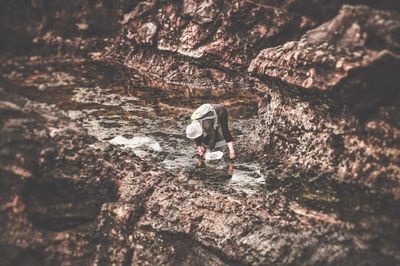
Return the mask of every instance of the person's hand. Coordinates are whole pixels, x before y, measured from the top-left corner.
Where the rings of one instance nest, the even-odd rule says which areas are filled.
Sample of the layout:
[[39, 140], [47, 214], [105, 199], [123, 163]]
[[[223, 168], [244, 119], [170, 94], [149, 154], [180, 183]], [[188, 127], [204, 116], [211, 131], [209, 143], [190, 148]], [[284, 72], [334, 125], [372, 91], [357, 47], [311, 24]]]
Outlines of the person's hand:
[[199, 146], [197, 147], [197, 151], [199, 155], [199, 156], [203, 156], [205, 152], [205, 148], [203, 146]]
[[233, 149], [231, 150], [230, 150], [229, 154], [229, 158], [232, 160], [236, 159], [235, 158], [235, 153]]

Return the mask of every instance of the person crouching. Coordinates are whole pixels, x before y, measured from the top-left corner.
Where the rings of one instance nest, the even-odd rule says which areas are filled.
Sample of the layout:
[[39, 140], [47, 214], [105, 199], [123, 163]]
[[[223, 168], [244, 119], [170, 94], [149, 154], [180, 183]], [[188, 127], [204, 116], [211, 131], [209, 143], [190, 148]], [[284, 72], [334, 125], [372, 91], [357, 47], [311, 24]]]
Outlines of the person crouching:
[[229, 149], [229, 158], [233, 160], [235, 157], [235, 153], [233, 145], [233, 139], [228, 127], [228, 113], [225, 107], [219, 104], [203, 104], [193, 112], [191, 117], [192, 121], [186, 128], [186, 137], [194, 140], [197, 146], [197, 152], [202, 158], [206, 152], [210, 152], [216, 148], [220, 148], [227, 145]]

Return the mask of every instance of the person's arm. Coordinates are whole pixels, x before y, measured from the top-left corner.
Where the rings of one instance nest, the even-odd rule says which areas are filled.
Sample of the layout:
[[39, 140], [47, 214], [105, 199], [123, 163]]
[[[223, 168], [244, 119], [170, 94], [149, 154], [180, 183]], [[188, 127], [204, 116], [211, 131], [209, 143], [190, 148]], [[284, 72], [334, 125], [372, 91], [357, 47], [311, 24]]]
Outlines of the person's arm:
[[196, 146], [201, 146], [202, 141], [201, 140], [201, 136], [199, 137], [195, 139], [194, 139]]
[[235, 153], [233, 145], [233, 138], [230, 131], [228, 127], [228, 114], [226, 110], [224, 110], [224, 111], [221, 115], [220, 120], [220, 124], [223, 135], [229, 149], [229, 155], [230, 159], [234, 159], [235, 157]]
[[216, 144], [217, 133], [214, 127], [214, 123], [213, 120], [205, 120], [203, 124], [205, 132], [206, 130], [207, 135], [206, 140], [207, 138], [207, 146], [212, 150], [213, 150]]
[[228, 143], [233, 141], [233, 138], [230, 131], [228, 127], [228, 114], [225, 108], [222, 112], [220, 118], [219, 116], [219, 120], [220, 124], [224, 139]]
[[200, 157], [201, 155], [201, 157], [204, 156], [205, 152], [206, 151], [204, 147], [200, 145], [201, 146], [197, 146], [197, 151]]
[[232, 140], [231, 142], [228, 142], [227, 145], [229, 149], [229, 155], [230, 159], [233, 159], [231, 160], [235, 159], [235, 153], [233, 145], [233, 144]]

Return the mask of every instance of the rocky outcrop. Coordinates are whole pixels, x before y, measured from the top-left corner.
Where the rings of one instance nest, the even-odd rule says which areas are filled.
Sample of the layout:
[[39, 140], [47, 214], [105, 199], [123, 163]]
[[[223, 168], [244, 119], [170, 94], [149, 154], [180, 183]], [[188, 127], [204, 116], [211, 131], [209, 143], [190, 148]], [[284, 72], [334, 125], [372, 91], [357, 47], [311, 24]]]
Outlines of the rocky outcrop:
[[[22, 55], [17, 66], [3, 62], [1, 67], [10, 68], [1, 80], [0, 97], [0, 264], [67, 264], [240, 265], [290, 264], [323, 265], [395, 265], [399, 264], [398, 250], [400, 181], [399, 99], [397, 70], [399, 66], [399, 1], [294, 0], [227, 1], [76, 1], [72, 2], [58, 1], [17, 1], [2, 3], [0, 33], [11, 38], [2, 40], [2, 56], [11, 51]], [[57, 61], [63, 59], [84, 69], [83, 60], [112, 64], [123, 70], [118, 83], [127, 94], [139, 87], [150, 88], [186, 101], [218, 100], [246, 89], [259, 97], [258, 116], [238, 126], [242, 135], [235, 140], [240, 163], [259, 162], [266, 180], [264, 189], [250, 195], [214, 187], [187, 169], [176, 174], [168, 173], [152, 159], [144, 160], [127, 151], [103, 143], [91, 136], [75, 121], [68, 120], [57, 107], [31, 101], [15, 95], [20, 90], [9, 82], [30, 62], [45, 58]], [[30, 87], [41, 76], [31, 75], [28, 81], [23, 76], [17, 77]], [[231, 107], [230, 114], [241, 109]]]
[[[267, 100], [259, 112], [258, 134], [263, 144], [264, 150], [260, 152], [264, 158], [264, 164], [267, 169], [277, 169], [277, 165], [282, 165], [282, 172], [286, 171], [288, 165], [294, 166], [293, 170], [288, 172], [288, 176], [294, 176], [298, 172], [307, 172], [310, 178], [316, 173], [323, 173], [342, 181], [358, 182], [374, 188], [389, 191], [398, 196], [399, 169], [398, 164], [399, 148], [397, 144], [399, 120], [395, 114], [399, 107], [397, 85], [400, 81], [396, 72], [399, 66], [399, 42], [395, 37], [400, 27], [399, 13], [374, 10], [364, 6], [344, 6], [337, 17], [308, 32], [298, 41], [289, 42], [277, 47], [265, 49], [252, 62], [248, 71], [276, 78], [299, 87], [295, 89], [283, 84], [270, 83], [271, 88], [280, 87], [280, 93], [276, 93], [274, 89], [267, 89]], [[317, 89], [323, 93], [301, 93], [305, 89]]]
[[[67, 262], [79, 257], [84, 257], [95, 250], [87, 246], [84, 239], [91, 235], [94, 231], [93, 223], [100, 212], [102, 203], [117, 200], [117, 191], [114, 177], [115, 171], [104, 161], [98, 160], [89, 149], [85, 149], [89, 144], [94, 142], [93, 138], [82, 133], [75, 123], [65, 120], [59, 119], [59, 113], [52, 108], [43, 105], [31, 103], [22, 98], [4, 92], [2, 87], [0, 109], [1, 116], [0, 123], [1, 127], [0, 156], [1, 188], [2, 201], [1, 208], [1, 264], [6, 265], [31, 263], [35, 265], [55, 263], [61, 261]], [[83, 228], [80, 232], [73, 232], [78, 227]], [[59, 233], [67, 230], [72, 233]], [[58, 244], [53, 244], [57, 238]]]
[[[154, 166], [155, 162], [141, 160], [132, 153], [101, 144], [86, 134], [80, 125], [66, 118], [56, 108], [28, 101], [13, 94], [8, 87], [1, 90], [0, 112], [1, 182], [0, 241], [1, 249], [0, 263], [7, 265], [24, 264], [51, 265], [60, 263], [89, 264], [117, 264], [140, 265], [146, 263], [154, 265], [260, 265], [271, 264], [282, 265], [303, 263], [332, 265], [360, 263], [385, 264], [396, 264], [398, 223], [392, 218], [398, 216], [397, 204], [385, 198], [369, 198], [358, 190], [350, 190], [352, 194], [345, 194], [345, 187], [337, 188], [337, 195], [319, 199], [329, 202], [330, 198], [340, 197], [346, 207], [341, 211], [317, 210], [295, 199], [305, 192], [309, 198], [317, 197], [312, 188], [282, 187], [245, 196], [225, 190], [216, 189], [189, 171], [176, 175], [169, 174]], [[382, 233], [381, 227], [389, 228]]]
[[282, 1], [270, 0], [255, 0], [253, 2], [269, 6], [272, 6], [287, 10], [291, 12], [298, 13], [313, 19], [319, 23], [322, 23], [336, 16], [341, 7], [346, 4], [351, 5], [366, 5], [377, 9], [386, 10], [400, 10], [400, 6], [399, 2], [390, 0], [377, 1], [369, 0], [337, 0], [333, 1], [327, 0], [286, 0]]
[[134, 40], [138, 45], [155, 45], [159, 51], [169, 51], [200, 60], [216, 67], [221, 67], [231, 70], [246, 67], [260, 48], [280, 42], [303, 31], [313, 25], [311, 19], [270, 6], [266, 6], [244, 1], [232, 3], [219, 1], [208, 1], [200, 2], [187, 0], [182, 2], [167, 2], [158, 4], [154, 1], [140, 4], [130, 13], [125, 15], [123, 22], [127, 38]]
[[[248, 71], [263, 75], [278, 78], [291, 84], [306, 88], [317, 88], [324, 91], [332, 90], [336, 86], [345, 82], [346, 77], [353, 81], [352, 86], [356, 86], [353, 73], [357, 69], [364, 69], [373, 65], [382, 64], [387, 75], [375, 77], [386, 81], [391, 88], [384, 88], [391, 91], [398, 82], [392, 69], [398, 67], [400, 56], [400, 44], [397, 36], [400, 30], [400, 13], [374, 10], [365, 6], [344, 6], [335, 18], [308, 32], [298, 41], [288, 42], [280, 46], [263, 50], [251, 63]], [[357, 85], [363, 82], [359, 81]]]
[[[306, 94], [287, 85], [279, 83], [273, 83], [263, 87], [267, 94], [261, 99], [257, 124], [245, 133], [247, 142], [243, 140], [241, 151], [250, 150], [254, 152], [249, 154], [249, 158], [258, 158], [266, 174], [269, 178], [281, 180], [282, 184], [293, 182], [293, 179], [308, 180], [307, 182], [318, 182], [325, 179], [335, 179], [341, 182], [356, 183], [382, 193], [389, 193], [399, 197], [399, 177], [400, 171], [398, 159], [399, 155], [399, 118], [397, 114], [399, 103], [397, 99], [387, 105], [379, 107], [375, 112], [363, 120], [347, 108], [331, 99], [327, 99], [324, 95], [312, 94]], [[278, 92], [270, 88], [280, 88]]]
[[0, 32], [2, 36], [8, 36], [0, 40], [0, 49], [3, 51], [12, 51], [13, 53], [22, 54], [32, 50], [35, 45], [40, 45], [40, 36], [45, 40], [56, 39], [59, 41], [75, 37], [83, 38], [91, 36], [100, 36], [115, 35], [119, 28], [119, 17], [136, 5], [136, 1], [128, 1], [124, 0], [112, 1], [108, 0], [92, 1], [79, 0], [74, 2], [59, 0], [54, 1], [36, 0], [30, 1], [0, 1], [2, 8], [0, 12]]

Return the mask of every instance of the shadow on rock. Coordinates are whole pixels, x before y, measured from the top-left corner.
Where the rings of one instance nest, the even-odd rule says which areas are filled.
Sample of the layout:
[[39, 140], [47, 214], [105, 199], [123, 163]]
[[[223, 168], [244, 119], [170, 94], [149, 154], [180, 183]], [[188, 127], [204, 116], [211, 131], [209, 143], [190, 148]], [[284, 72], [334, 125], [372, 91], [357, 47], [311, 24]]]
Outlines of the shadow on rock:
[[99, 184], [91, 184], [64, 178], [45, 181], [31, 180], [26, 183], [23, 193], [23, 199], [27, 206], [28, 216], [32, 223], [37, 226], [52, 231], [61, 231], [70, 229], [88, 223], [93, 222], [97, 217], [100, 212], [101, 205], [105, 202], [115, 199], [115, 189], [112, 183], [107, 184], [100, 187]]
[[42, 256], [44, 255], [39, 252], [35, 250], [28, 250], [20, 248], [15, 246], [9, 245], [0, 245], [0, 265], [27, 265], [36, 266], [43, 265]]

